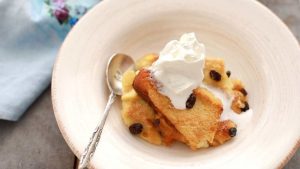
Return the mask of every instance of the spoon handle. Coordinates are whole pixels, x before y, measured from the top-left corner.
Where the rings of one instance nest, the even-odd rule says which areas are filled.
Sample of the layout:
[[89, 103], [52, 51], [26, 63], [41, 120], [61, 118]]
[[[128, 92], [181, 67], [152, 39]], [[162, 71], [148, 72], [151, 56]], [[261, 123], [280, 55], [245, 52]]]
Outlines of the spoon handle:
[[102, 131], [106, 120], [111, 106], [114, 101], [115, 101], [116, 96], [117, 95], [112, 92], [111, 93], [104, 111], [104, 114], [100, 122], [95, 129], [91, 138], [90, 139], [90, 140], [82, 155], [81, 156], [78, 169], [85, 169], [94, 153], [98, 143], [101, 136]]

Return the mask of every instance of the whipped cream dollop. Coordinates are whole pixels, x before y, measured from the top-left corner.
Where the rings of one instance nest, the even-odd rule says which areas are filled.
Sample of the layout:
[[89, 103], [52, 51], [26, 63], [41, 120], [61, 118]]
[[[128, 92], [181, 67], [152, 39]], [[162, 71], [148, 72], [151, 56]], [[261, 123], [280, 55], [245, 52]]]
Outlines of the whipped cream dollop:
[[159, 82], [159, 91], [163, 94], [169, 97], [171, 101], [175, 108], [180, 109], [186, 109], [186, 102], [188, 98], [194, 89], [201, 86], [204, 76], [203, 71], [205, 60], [205, 47], [203, 43], [199, 43], [194, 33], [186, 33], [181, 36], [180, 40], [174, 40], [170, 41], [160, 53], [159, 58], [149, 69], [150, 69], [155, 80]]

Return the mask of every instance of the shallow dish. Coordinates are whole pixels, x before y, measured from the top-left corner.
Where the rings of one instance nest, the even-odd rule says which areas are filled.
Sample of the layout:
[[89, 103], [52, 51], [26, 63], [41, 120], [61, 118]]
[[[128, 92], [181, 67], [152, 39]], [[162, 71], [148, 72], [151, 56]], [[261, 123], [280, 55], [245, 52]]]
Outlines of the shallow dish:
[[187, 1], [179, 0], [153, 0], [149, 1], [131, 0], [124, 1], [112, 0], [105, 0], [87, 13], [72, 30], [61, 47], [54, 69], [52, 83], [52, 97], [55, 114], [59, 127], [66, 141], [74, 153], [79, 156], [84, 149], [94, 128], [101, 117], [108, 95], [108, 91], [105, 81], [105, 66], [108, 59], [113, 53], [120, 52], [129, 54], [136, 59], [145, 54], [160, 51], [169, 40], [176, 39], [185, 32], [195, 32], [199, 40], [206, 45], [208, 55], [224, 58], [227, 68], [232, 71], [232, 76], [241, 78], [250, 94], [249, 101], [254, 114], [248, 126], [231, 141], [219, 147], [193, 151], [181, 144], [176, 144], [171, 147], [155, 146], [131, 135], [123, 123], [120, 116], [121, 106], [120, 101], [114, 104], [109, 116], [99, 144], [91, 163], [91, 167], [104, 169], [111, 168], [120, 168], [124, 169], [135, 168], [151, 169], [156, 168], [229, 168], [271, 168], [282, 167], [299, 147], [300, 131], [300, 74], [300, 49], [298, 43], [286, 26], [272, 13], [257, 1], [251, 0], [191, 0]]

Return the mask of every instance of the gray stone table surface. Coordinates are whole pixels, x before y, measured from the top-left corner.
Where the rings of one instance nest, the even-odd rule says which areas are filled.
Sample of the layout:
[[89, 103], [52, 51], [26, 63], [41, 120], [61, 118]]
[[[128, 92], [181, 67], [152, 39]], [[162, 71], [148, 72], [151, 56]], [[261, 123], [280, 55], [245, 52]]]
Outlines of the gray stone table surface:
[[[54, 117], [51, 100], [50, 89], [48, 89], [27, 111], [20, 121], [14, 122], [0, 121], [0, 169], [73, 169], [76, 158], [70, 150], [63, 139], [59, 131]], [[279, 16], [289, 27], [296, 37], [300, 40], [300, 0], [259, 0]], [[300, 169], [300, 151], [298, 150], [294, 156], [284, 168], [287, 169]]]
[[75, 157], [63, 139], [55, 121], [54, 115], [51, 102], [50, 89], [48, 89], [28, 110], [21, 120], [17, 122], [0, 121], [0, 169], [72, 169], [75, 161]]

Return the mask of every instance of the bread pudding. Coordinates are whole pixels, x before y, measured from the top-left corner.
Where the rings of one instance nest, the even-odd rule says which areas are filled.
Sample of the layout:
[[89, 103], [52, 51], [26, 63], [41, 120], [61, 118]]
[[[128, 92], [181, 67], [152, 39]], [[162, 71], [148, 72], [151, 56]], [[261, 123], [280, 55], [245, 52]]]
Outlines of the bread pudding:
[[[135, 63], [135, 70], [129, 70], [123, 74], [122, 85], [123, 92], [122, 99], [122, 117], [125, 124], [128, 127], [131, 134], [136, 135], [152, 144], [169, 146], [175, 141], [181, 142], [187, 145], [193, 150], [213, 146], [217, 146], [222, 144], [236, 136], [238, 127], [236, 123], [230, 119], [222, 118], [224, 107], [222, 100], [215, 95], [210, 89], [213, 88], [220, 90], [227, 96], [231, 98], [230, 110], [238, 114], [246, 111], [250, 108], [247, 99], [247, 93], [244, 86], [240, 80], [231, 78], [231, 72], [226, 70], [224, 62], [221, 58], [205, 57], [203, 61], [203, 70], [199, 71], [199, 76], [196, 72], [194, 75], [201, 78], [202, 73], [201, 85], [194, 87], [192, 83], [188, 83], [188, 78], [182, 83], [173, 78], [168, 75], [168, 81], [172, 86], [169, 88], [171, 92], [172, 87], [176, 84], [175, 89], [181, 89], [175, 92], [177, 94], [192, 86], [192, 89], [187, 97], [178, 99], [180, 101], [185, 100], [183, 104], [177, 104], [172, 100], [173, 96], [167, 94], [166, 90], [162, 91], [162, 87], [168, 87], [162, 82], [167, 78], [164, 75], [162, 80], [156, 77], [151, 68], [158, 62], [161, 56], [161, 51], [160, 56], [156, 54], [150, 54], [143, 57]], [[164, 66], [171, 70], [173, 68], [168, 61]], [[189, 65], [198, 69], [199, 64]], [[180, 97], [185, 97], [181, 92]], [[177, 79], [182, 77], [175, 75]], [[184, 74], [185, 77], [191, 74]]]

